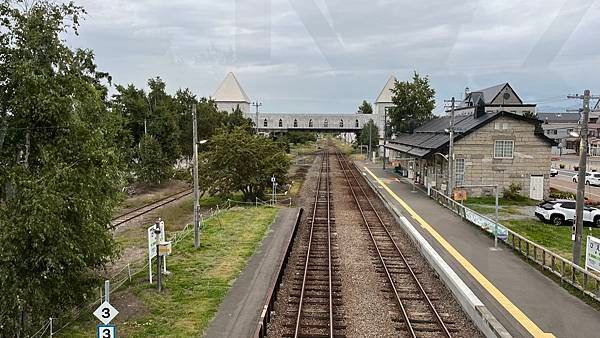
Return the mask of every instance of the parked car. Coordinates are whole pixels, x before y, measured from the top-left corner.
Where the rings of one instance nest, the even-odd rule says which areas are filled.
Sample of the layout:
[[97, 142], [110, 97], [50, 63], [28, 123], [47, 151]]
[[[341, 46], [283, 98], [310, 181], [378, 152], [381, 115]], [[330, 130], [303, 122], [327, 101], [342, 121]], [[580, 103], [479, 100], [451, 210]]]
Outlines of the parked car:
[[[544, 222], [549, 222], [558, 226], [567, 223], [572, 223], [575, 216], [576, 206], [576, 202], [572, 200], [555, 200], [551, 201], [546, 201], [538, 205], [535, 210], [535, 216]], [[598, 227], [600, 227], [600, 209], [587, 206], [584, 206], [583, 217], [584, 223]]]
[[558, 170], [554, 168], [550, 168], [550, 176], [553, 177], [557, 176], [558, 174]]
[[[585, 180], [585, 184], [588, 185], [600, 185], [600, 173], [594, 172], [586, 172]], [[577, 183], [578, 176], [577, 174], [572, 177], [573, 182]]]

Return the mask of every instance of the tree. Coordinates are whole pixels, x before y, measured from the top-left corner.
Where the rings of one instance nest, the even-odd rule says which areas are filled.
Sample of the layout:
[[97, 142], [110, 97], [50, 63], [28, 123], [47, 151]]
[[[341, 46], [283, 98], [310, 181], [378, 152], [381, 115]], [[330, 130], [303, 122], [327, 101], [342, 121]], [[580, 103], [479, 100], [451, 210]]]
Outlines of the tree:
[[179, 144], [180, 132], [175, 110], [175, 106], [173, 98], [166, 93], [166, 83], [159, 77], [148, 79], [148, 86], [151, 88], [148, 94], [148, 98], [151, 110], [151, 118], [148, 124], [148, 133], [154, 136], [161, 146], [164, 160], [168, 162], [171, 166], [175, 165], [181, 154]]
[[142, 137], [140, 142], [137, 167], [136, 173], [137, 173], [139, 181], [152, 185], [156, 185], [169, 178], [173, 170], [173, 166], [167, 161], [166, 161], [159, 142], [151, 135], [147, 135]]
[[182, 155], [189, 160], [193, 155], [192, 145], [193, 133], [192, 125], [193, 127], [192, 105], [199, 105], [195, 95], [187, 88], [185, 90], [179, 89], [175, 94], [174, 101], [175, 113], [177, 117], [177, 121], [179, 130], [179, 148]]
[[245, 201], [253, 201], [257, 197], [262, 198], [266, 189], [271, 186], [270, 178], [274, 174], [279, 184], [287, 183], [287, 174], [290, 164], [290, 160], [283, 150], [270, 139], [252, 134], [240, 127], [235, 127], [231, 130], [225, 128], [213, 136], [209, 142], [210, 148], [206, 155], [207, 169], [212, 183], [210, 193], [214, 195], [226, 196], [237, 191], [242, 192]]
[[373, 109], [371, 104], [365, 100], [364, 99], [362, 103], [358, 108], [358, 113], [361, 114], [371, 114], [373, 113]]
[[107, 109], [106, 102], [108, 74], [97, 71], [92, 50], [69, 49], [61, 36], [66, 32], [77, 31], [78, 23], [85, 10], [71, 3], [61, 4], [43, 0], [32, 2], [0, 0], [0, 124], [2, 132], [0, 146], [0, 264], [0, 337], [29, 336], [50, 316], [55, 316], [89, 300], [92, 285], [97, 285], [93, 270], [101, 268], [118, 254], [117, 246], [108, 229], [122, 181], [122, 158], [117, 145], [122, 123], [118, 114]]
[[422, 77], [415, 71], [411, 82], [400, 82], [396, 81], [392, 91], [393, 95], [392, 100], [395, 105], [389, 112], [390, 124], [394, 132], [411, 132], [425, 121], [433, 116], [433, 110], [435, 106], [435, 90], [430, 87], [428, 76]]
[[253, 121], [249, 118], [244, 117], [244, 114], [238, 105], [231, 113], [226, 116], [225, 120], [225, 124], [231, 129], [235, 127], [240, 127], [250, 133], [255, 132], [255, 126]]
[[537, 119], [538, 115], [534, 112], [530, 111], [527, 111], [523, 113], [523, 116], [529, 118]]
[[[359, 135], [357, 138], [357, 143], [364, 145], [371, 145], [370, 148], [372, 152], [375, 148], [374, 147], [378, 144], [379, 132], [378, 127], [374, 123], [371, 118], [368, 123], [365, 124], [359, 133]], [[369, 128], [371, 132], [369, 134]], [[369, 139], [369, 135], [372, 137]]]

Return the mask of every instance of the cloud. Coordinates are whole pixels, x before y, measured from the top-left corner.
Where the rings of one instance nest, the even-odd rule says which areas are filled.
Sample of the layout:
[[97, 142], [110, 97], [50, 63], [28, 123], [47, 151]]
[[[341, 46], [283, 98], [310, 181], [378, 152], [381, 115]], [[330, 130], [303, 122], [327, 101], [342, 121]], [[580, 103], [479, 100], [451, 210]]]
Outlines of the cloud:
[[77, 38], [67, 38], [72, 45], [94, 49], [100, 68], [110, 72], [116, 83], [132, 83], [144, 87], [147, 78], [160, 75], [171, 90], [187, 86], [200, 96], [211, 95], [228, 70], [234, 71], [251, 98], [261, 98], [267, 111], [354, 111], [362, 99], [373, 100], [392, 72], [401, 80], [408, 79], [413, 70], [429, 75], [436, 89], [438, 102], [453, 95], [459, 96], [465, 86], [477, 89], [507, 81], [515, 86], [521, 96], [532, 102], [539, 100], [543, 109], [558, 109], [569, 102], [544, 100], [589, 88], [600, 93], [596, 74], [600, 73], [600, 47], [597, 38], [597, 23], [600, 18], [600, 6], [591, 0], [578, 0], [566, 5], [563, 0], [499, 1], [468, 1], [452, 2], [437, 0], [419, 2], [404, 0], [389, 1], [307, 0], [245, 0], [211, 1], [174, 0], [170, 1], [148, 0], [127, 1], [121, 0], [79, 1], [89, 13]]

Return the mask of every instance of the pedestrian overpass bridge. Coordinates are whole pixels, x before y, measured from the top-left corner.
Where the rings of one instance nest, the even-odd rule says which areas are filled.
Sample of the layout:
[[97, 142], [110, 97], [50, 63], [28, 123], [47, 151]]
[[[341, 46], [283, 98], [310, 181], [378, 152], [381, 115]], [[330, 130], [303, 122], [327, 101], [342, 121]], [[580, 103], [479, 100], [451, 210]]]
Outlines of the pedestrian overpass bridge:
[[[386, 109], [393, 106], [392, 91], [396, 81], [395, 76], [390, 76], [386, 84], [382, 89], [373, 104], [373, 114], [343, 113], [279, 113], [251, 112], [251, 101], [233, 73], [229, 72], [212, 97], [219, 110], [230, 112], [237, 108], [244, 112], [245, 117], [249, 118], [256, 123], [259, 132], [272, 133], [294, 131], [334, 132], [343, 133], [357, 132], [372, 119], [379, 131], [378, 137], [382, 137], [382, 127], [384, 123], [384, 116]], [[253, 103], [252, 106], [258, 107]]]
[[298, 131], [325, 132], [348, 133], [360, 131], [371, 119], [377, 124], [376, 116], [372, 114], [340, 113], [319, 114], [293, 113], [246, 113], [245, 116], [253, 120], [258, 127], [259, 132], [275, 133], [279, 132]]

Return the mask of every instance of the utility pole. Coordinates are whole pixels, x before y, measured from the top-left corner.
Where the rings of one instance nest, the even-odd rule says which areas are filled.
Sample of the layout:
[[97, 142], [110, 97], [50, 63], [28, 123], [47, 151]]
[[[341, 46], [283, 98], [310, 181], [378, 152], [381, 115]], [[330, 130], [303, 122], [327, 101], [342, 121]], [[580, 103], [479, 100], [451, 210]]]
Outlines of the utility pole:
[[593, 96], [590, 94], [590, 90], [585, 90], [583, 96], [578, 94], [572, 95], [568, 95], [567, 98], [572, 99], [583, 99], [583, 107], [580, 111], [582, 114], [580, 122], [580, 131], [579, 135], [580, 139], [579, 152], [579, 164], [577, 182], [576, 203], [575, 226], [575, 231], [572, 252], [572, 262], [577, 265], [580, 265], [581, 250], [583, 227], [583, 215], [585, 187], [585, 179], [587, 159], [588, 137], [588, 124], [590, 109], [590, 99], [595, 99], [600, 98], [600, 96]]
[[371, 160], [372, 152], [371, 148], [372, 140], [371, 136], [372, 122], [372, 118], [368, 123], [369, 141], [368, 148], [368, 152], [367, 156], [368, 160]]
[[258, 102], [253, 102], [252, 105], [253, 106], [256, 108], [256, 119], [255, 123], [256, 127], [256, 134], [258, 134], [258, 130], [259, 126], [258, 124], [259, 108], [260, 107], [262, 106], [262, 103], [257, 101]]
[[197, 123], [197, 116], [196, 105], [194, 104], [192, 105], [193, 127], [193, 180], [194, 202], [194, 244], [195, 248], [198, 248], [200, 244], [199, 223], [199, 194], [198, 171], [198, 146]]
[[387, 131], [387, 114], [389, 107], [385, 107], [384, 110], [384, 114], [383, 139], [383, 170], [387, 169], [386, 168], [386, 150], [385, 145], [386, 147]]
[[454, 186], [454, 172], [453, 168], [454, 158], [453, 146], [454, 142], [454, 120], [455, 115], [454, 111], [455, 107], [455, 99], [453, 96], [450, 101], [446, 100], [444, 102], [451, 102], [451, 115], [449, 127], [448, 132], [449, 130], [449, 142], [448, 165], [448, 177], [447, 194], [451, 199]]

